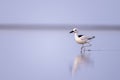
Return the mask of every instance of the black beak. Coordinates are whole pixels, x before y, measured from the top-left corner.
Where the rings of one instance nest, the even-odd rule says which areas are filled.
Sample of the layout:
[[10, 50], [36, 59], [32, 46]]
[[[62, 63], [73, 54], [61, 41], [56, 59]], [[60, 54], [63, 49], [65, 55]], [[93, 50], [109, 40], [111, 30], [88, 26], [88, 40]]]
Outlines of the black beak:
[[75, 31], [70, 31], [70, 33], [73, 33]]

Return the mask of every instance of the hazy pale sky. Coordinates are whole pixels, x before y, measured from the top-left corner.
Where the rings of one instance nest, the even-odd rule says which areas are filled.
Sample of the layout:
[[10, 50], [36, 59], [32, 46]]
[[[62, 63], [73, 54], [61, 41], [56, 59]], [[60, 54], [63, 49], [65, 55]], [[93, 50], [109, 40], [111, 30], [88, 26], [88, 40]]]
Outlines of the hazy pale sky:
[[0, 24], [13, 23], [17, 24], [15, 23], [32, 24], [116, 24], [120, 24], [120, 9], [119, 11], [120, 5], [119, 6], [120, 2], [119, 0], [0, 0]]

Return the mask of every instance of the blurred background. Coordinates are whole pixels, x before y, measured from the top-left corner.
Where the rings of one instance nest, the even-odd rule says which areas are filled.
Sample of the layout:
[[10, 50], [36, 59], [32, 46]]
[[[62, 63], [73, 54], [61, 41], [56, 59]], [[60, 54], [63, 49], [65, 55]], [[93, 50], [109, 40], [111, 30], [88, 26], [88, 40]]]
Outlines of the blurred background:
[[[120, 34], [120, 4], [119, 6], [120, 1], [116, 0], [83, 0], [49, 0], [0, 0], [0, 80], [120, 80], [120, 75], [119, 77], [120, 71]], [[75, 27], [79, 29], [79, 34], [82, 34], [90, 36], [96, 36], [96, 38], [91, 42], [92, 46], [88, 49], [94, 50], [89, 52], [85, 52], [90, 54], [90, 59], [92, 60], [93, 64], [89, 66], [83, 66], [79, 68], [74, 77], [71, 77], [71, 67], [73, 66], [74, 58], [80, 54], [80, 46], [74, 40], [74, 35], [68, 33]]]

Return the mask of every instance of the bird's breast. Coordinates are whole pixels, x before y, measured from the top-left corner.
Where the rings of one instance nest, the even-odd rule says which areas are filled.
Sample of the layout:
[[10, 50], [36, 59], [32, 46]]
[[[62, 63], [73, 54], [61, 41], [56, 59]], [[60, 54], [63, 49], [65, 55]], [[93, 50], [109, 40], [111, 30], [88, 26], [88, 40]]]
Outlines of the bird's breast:
[[83, 39], [79, 38], [75, 38], [75, 41], [80, 44], [85, 44], [87, 41]]

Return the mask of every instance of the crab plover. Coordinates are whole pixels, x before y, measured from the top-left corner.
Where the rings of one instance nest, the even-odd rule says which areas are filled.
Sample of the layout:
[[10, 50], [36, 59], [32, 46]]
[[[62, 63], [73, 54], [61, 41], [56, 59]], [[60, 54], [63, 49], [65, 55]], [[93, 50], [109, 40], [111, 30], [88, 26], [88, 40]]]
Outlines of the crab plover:
[[[74, 33], [75, 40], [78, 44], [82, 44], [81, 51], [82, 54], [83, 48], [85, 52], [85, 47], [91, 46], [92, 45], [88, 42], [92, 39], [96, 37], [94, 36], [90, 37], [83, 35], [78, 35], [78, 31], [77, 28], [73, 28], [72, 32], [71, 30], [70, 33]], [[86, 44], [90, 44], [86, 46], [83, 45]]]

